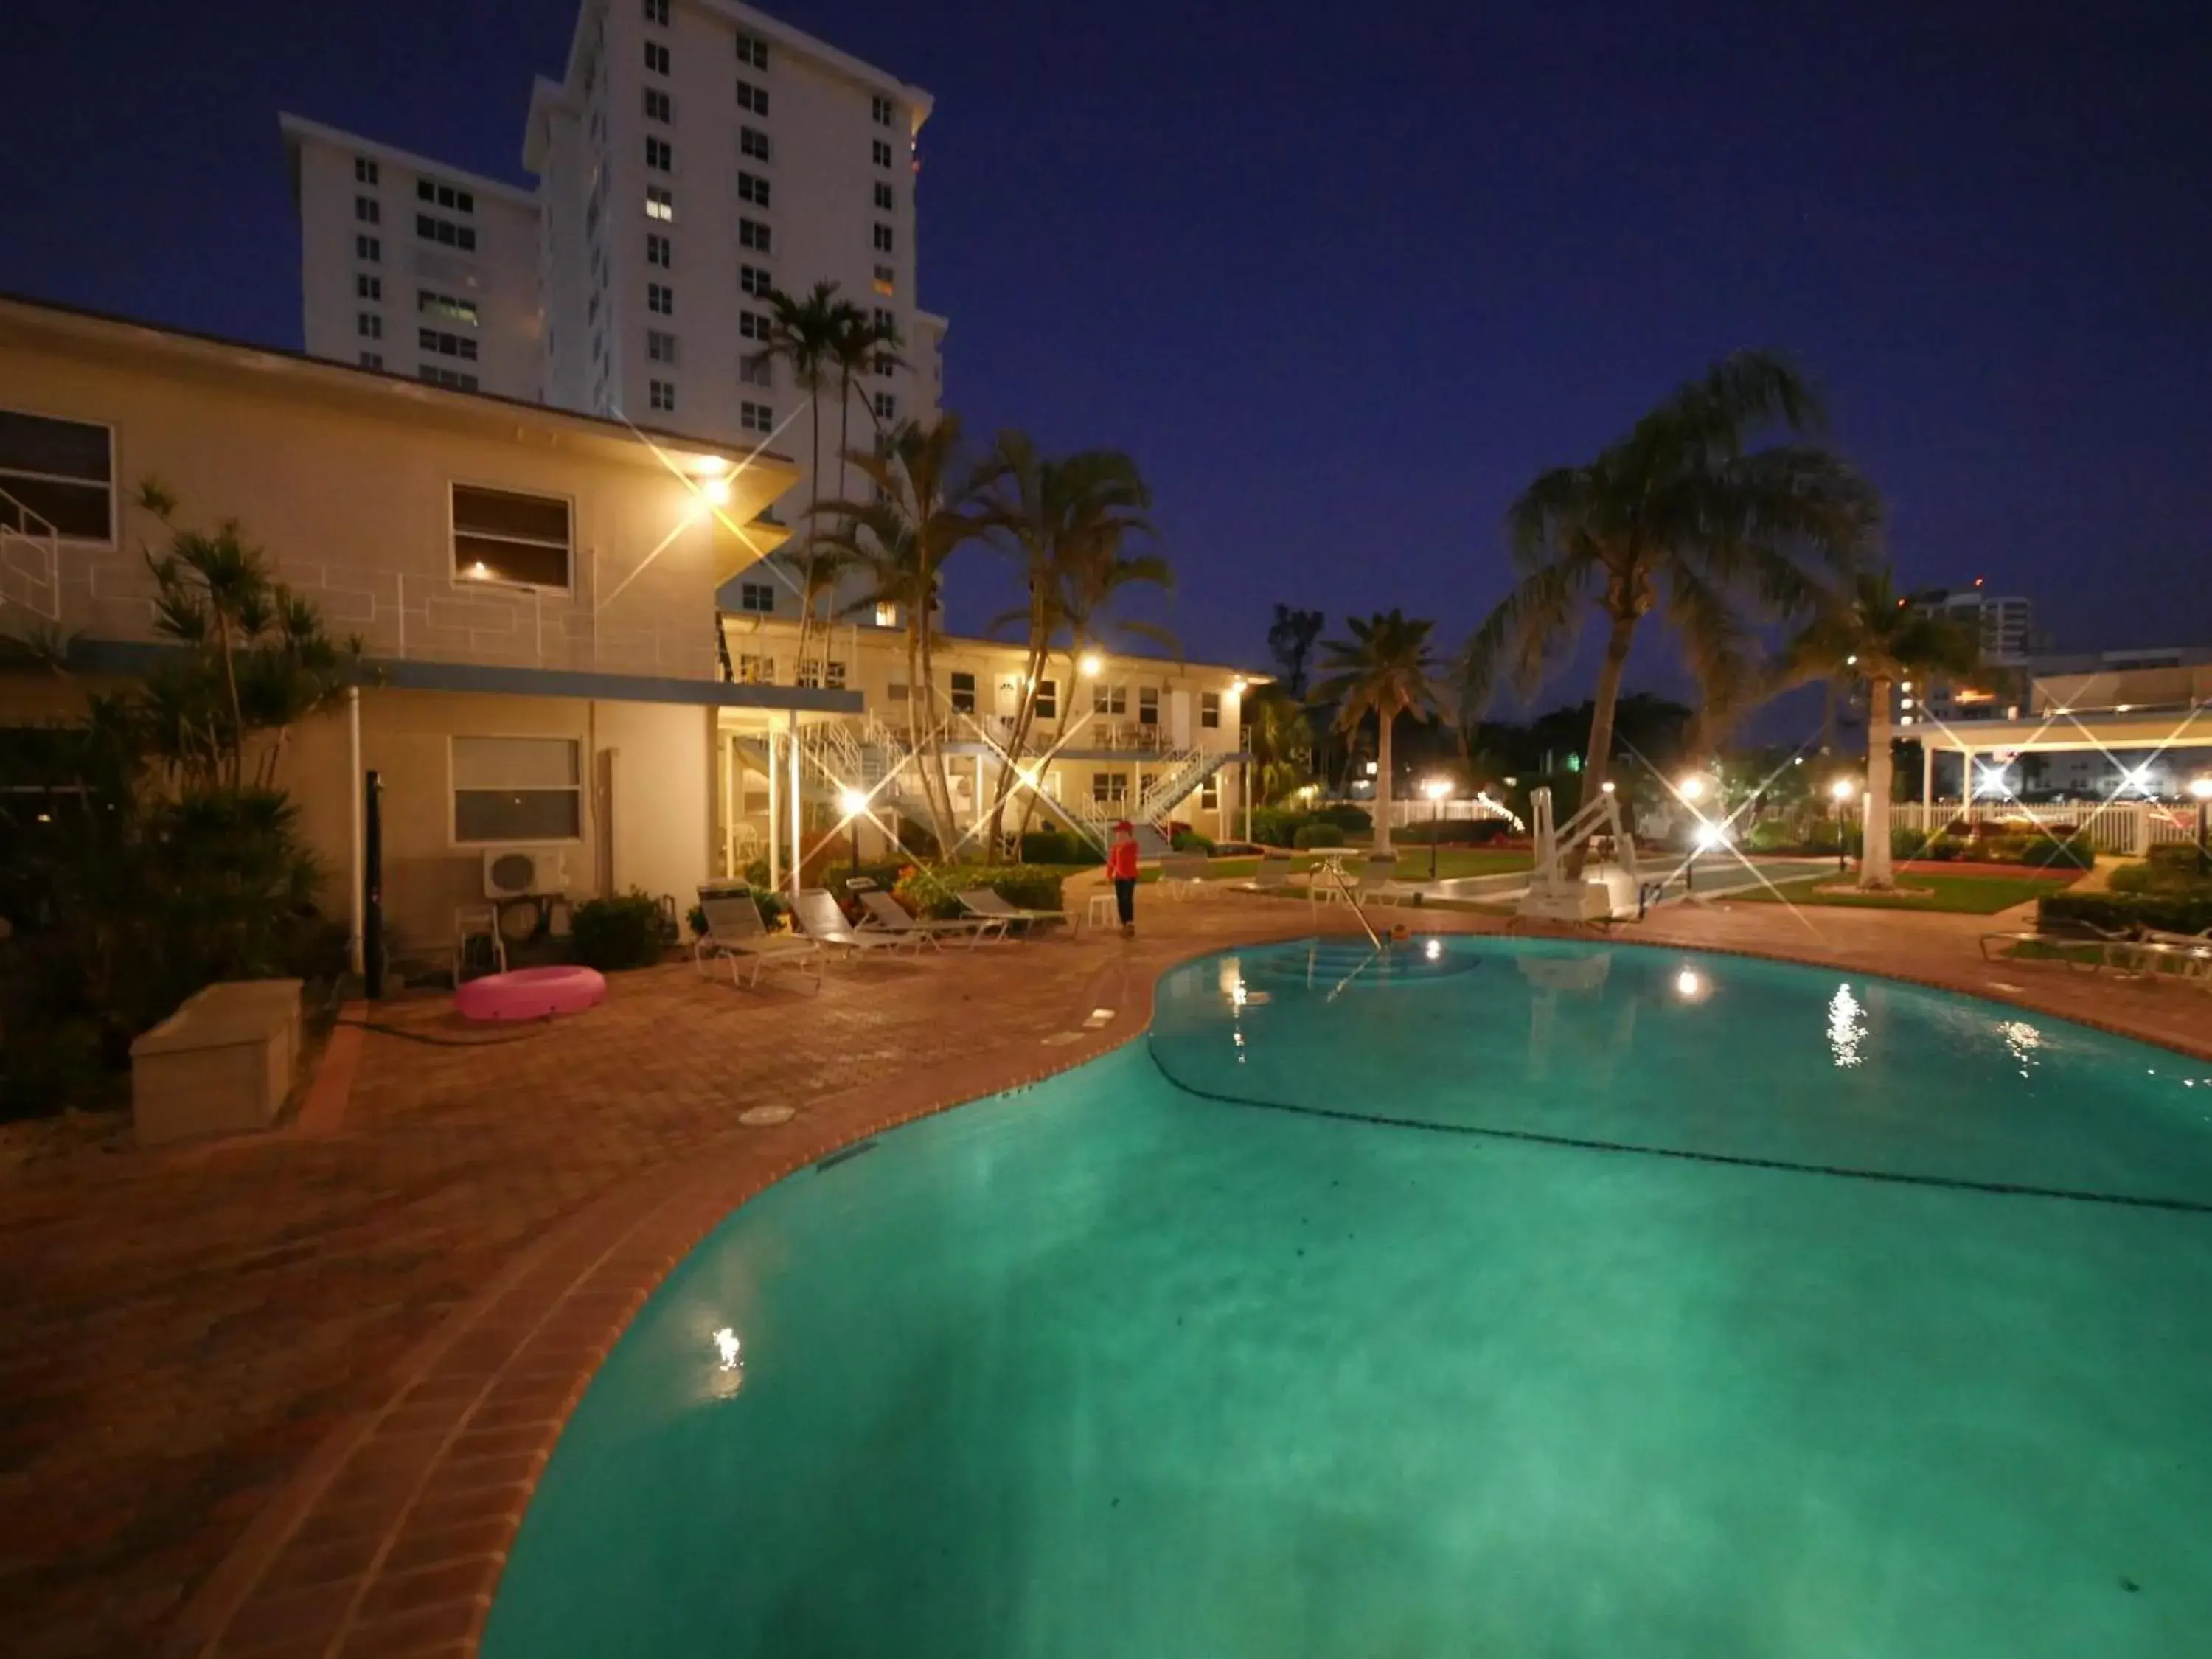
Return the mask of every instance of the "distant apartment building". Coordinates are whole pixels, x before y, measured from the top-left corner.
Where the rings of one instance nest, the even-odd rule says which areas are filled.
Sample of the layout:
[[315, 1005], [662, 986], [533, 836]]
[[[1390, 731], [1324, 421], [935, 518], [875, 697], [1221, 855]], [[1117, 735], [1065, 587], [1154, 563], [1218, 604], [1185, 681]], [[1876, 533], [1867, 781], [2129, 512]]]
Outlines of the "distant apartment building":
[[[2034, 641], [2033, 602], [2025, 597], [1988, 594], [1978, 578], [1970, 584], [1917, 590], [1908, 599], [1914, 609], [1958, 624], [1974, 639], [1985, 667], [2023, 672]], [[1906, 726], [1937, 721], [2003, 718], [2018, 708], [2020, 700], [1990, 687], [1959, 687], [1940, 679], [1919, 683], [1900, 682], [1896, 690], [1896, 719]]]
[[[521, 153], [537, 187], [524, 191], [289, 114], [281, 118], [301, 225], [304, 343], [308, 354], [429, 381], [649, 424], [672, 424], [732, 445], [773, 447], [813, 479], [816, 422], [787, 365], [759, 361], [769, 331], [771, 289], [799, 296], [823, 282], [896, 331], [900, 348], [871, 361], [848, 386], [833, 380], [821, 389], [821, 473], [831, 490], [840, 438], [864, 446], [879, 426], [937, 413], [945, 321], [916, 303], [915, 139], [933, 106], [928, 94], [748, 7], [717, 0], [584, 0], [562, 77], [535, 82]], [[795, 582], [776, 569], [777, 608], [796, 615]]]

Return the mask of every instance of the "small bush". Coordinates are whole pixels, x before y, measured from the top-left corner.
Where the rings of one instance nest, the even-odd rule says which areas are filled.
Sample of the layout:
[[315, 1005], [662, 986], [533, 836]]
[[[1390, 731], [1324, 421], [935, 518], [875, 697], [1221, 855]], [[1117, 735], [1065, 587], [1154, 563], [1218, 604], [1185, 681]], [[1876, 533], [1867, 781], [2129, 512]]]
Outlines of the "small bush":
[[1322, 807], [1313, 815], [1317, 821], [1335, 826], [1349, 836], [1370, 834], [1374, 826], [1370, 812], [1354, 805], [1340, 804]]
[[1301, 826], [1295, 833], [1291, 844], [1299, 850], [1340, 848], [1346, 845], [1346, 831], [1340, 826], [1332, 823], [1313, 822]]
[[860, 908], [853, 895], [851, 884], [856, 880], [870, 883], [884, 890], [895, 890], [911, 866], [904, 863], [863, 863], [856, 870], [849, 864], [841, 865], [823, 873], [821, 882], [850, 915]]
[[2183, 933], [2197, 933], [2212, 927], [2212, 894], [2162, 893], [2129, 893], [2115, 891], [2093, 894], [2053, 893], [2039, 899], [2039, 915], [2045, 926], [2056, 921], [2081, 921], [2110, 930], [2144, 927]]
[[2200, 851], [2194, 844], [2177, 843], [2152, 846], [2146, 854], [2144, 863], [2153, 872], [2169, 872], [2195, 879], [2199, 874]]
[[895, 890], [901, 901], [917, 915], [927, 918], [956, 917], [963, 914], [957, 896], [960, 891], [987, 887], [1017, 907], [1036, 909], [1060, 909], [1063, 872], [1023, 864], [1010, 866], [957, 865], [908, 870]]
[[1088, 839], [1065, 830], [1048, 830], [1026, 833], [1020, 837], [1021, 863], [1027, 865], [1091, 866], [1103, 862], [1100, 854]]
[[1311, 815], [1296, 810], [1279, 807], [1263, 807], [1255, 809], [1252, 817], [1252, 839], [1264, 845], [1287, 848], [1293, 845], [1297, 830], [1311, 821]]
[[2050, 836], [2039, 836], [2024, 842], [2016, 861], [2033, 867], [2088, 869], [2095, 864], [2096, 854], [2087, 836], [2076, 834], [2060, 835], [2060, 826], [2052, 826]]
[[1211, 857], [1216, 850], [1216, 844], [1212, 838], [1194, 830], [1185, 830], [1176, 833], [1171, 842], [1172, 850], [1180, 853], [1197, 853]]
[[660, 959], [664, 945], [658, 901], [640, 890], [635, 889], [616, 897], [588, 900], [573, 911], [573, 947], [577, 961], [604, 972], [654, 966]]

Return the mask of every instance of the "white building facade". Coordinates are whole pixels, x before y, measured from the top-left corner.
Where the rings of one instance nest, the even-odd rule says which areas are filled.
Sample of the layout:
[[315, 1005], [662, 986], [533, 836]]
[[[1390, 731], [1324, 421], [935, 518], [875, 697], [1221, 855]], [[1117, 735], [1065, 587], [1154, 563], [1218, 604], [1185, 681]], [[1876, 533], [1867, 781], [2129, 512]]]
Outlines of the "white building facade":
[[[281, 117], [301, 224], [304, 338], [308, 354], [473, 390], [686, 430], [793, 457], [805, 482], [786, 511], [803, 514], [818, 471], [824, 496], [836, 494], [840, 444], [869, 445], [878, 425], [937, 413], [945, 321], [916, 303], [916, 138], [933, 106], [928, 94], [748, 7], [720, 0], [584, 0], [562, 78], [535, 82], [522, 152], [538, 187], [525, 191], [290, 115]], [[848, 386], [827, 385], [815, 410], [786, 365], [757, 362], [769, 331], [770, 289], [801, 297], [821, 283], [893, 328], [901, 343]], [[777, 611], [796, 615], [796, 583], [775, 571]]]

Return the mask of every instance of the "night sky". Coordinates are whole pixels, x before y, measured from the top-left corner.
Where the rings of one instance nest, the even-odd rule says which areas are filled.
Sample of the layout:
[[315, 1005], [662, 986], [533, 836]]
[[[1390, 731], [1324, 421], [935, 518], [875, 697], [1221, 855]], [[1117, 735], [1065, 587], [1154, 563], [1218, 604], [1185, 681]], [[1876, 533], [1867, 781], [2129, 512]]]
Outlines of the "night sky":
[[[1402, 604], [1455, 645], [1502, 588], [1499, 516], [1540, 467], [1586, 456], [1670, 386], [1732, 347], [1779, 346], [1827, 389], [1839, 441], [1886, 494], [1893, 555], [1907, 585], [1972, 579], [2031, 595], [2062, 648], [2212, 641], [2212, 8], [2201, 4], [1944, 4], [1593, 6], [1152, 0], [1080, 7], [1040, 0], [786, 0], [775, 13], [933, 92], [938, 108], [921, 140], [921, 302], [950, 316], [946, 398], [978, 432], [1018, 423], [1049, 447], [1126, 447], [1153, 482], [1165, 544], [1183, 578], [1168, 618], [1195, 654], [1261, 663], [1272, 601], [1345, 611]], [[571, 1], [83, 3], [11, 7], [0, 174], [0, 289], [296, 348], [298, 245], [275, 120], [281, 107], [515, 182], [530, 76], [560, 73], [573, 21]], [[1665, 641], [1642, 645], [1631, 680], [1668, 685]], [[981, 612], [982, 571], [961, 577], [956, 622]]]

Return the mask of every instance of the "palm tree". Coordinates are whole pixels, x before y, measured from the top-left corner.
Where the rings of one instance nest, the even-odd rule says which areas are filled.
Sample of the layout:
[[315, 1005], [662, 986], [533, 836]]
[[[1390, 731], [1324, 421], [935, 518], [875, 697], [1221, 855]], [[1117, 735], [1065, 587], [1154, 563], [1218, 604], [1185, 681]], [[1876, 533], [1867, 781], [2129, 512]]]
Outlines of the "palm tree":
[[1978, 672], [1978, 642], [1966, 629], [1948, 619], [1917, 609], [1894, 593], [1887, 571], [1861, 572], [1786, 644], [1777, 677], [1784, 686], [1814, 680], [1863, 682], [1867, 690], [1868, 749], [1863, 844], [1858, 885], [1866, 890], [1886, 890], [1893, 885], [1888, 813], [1892, 786], [1892, 694], [1897, 680], [1935, 678], [1965, 678]]
[[909, 422], [893, 428], [872, 451], [852, 451], [846, 459], [873, 487], [873, 499], [865, 502], [838, 500], [817, 504], [812, 513], [834, 525], [818, 538], [825, 552], [847, 559], [870, 577], [870, 589], [854, 602], [854, 610], [892, 604], [905, 619], [908, 670], [908, 733], [939, 848], [953, 847], [953, 814], [944, 763], [943, 726], [938, 719], [933, 654], [945, 563], [962, 545], [987, 533], [990, 524], [986, 493], [994, 471], [989, 465], [969, 467], [960, 458], [960, 419], [947, 412], [929, 427]]
[[1346, 618], [1352, 639], [1322, 641], [1323, 668], [1332, 672], [1316, 689], [1316, 696], [1338, 702], [1337, 727], [1344, 732], [1354, 731], [1370, 711], [1377, 719], [1377, 774], [1375, 802], [1375, 847], [1386, 851], [1391, 847], [1392, 737], [1395, 719], [1402, 713], [1429, 714], [1437, 703], [1429, 677], [1435, 666], [1428, 645], [1433, 621], [1407, 618], [1395, 609], [1365, 619]]
[[1252, 755], [1255, 803], [1266, 805], [1289, 796], [1311, 779], [1314, 768], [1314, 735], [1305, 707], [1285, 684], [1259, 686], [1247, 695], [1243, 705], [1246, 744]]
[[[859, 306], [840, 299], [832, 306], [826, 367], [835, 370], [840, 393], [838, 448], [839, 463], [837, 495], [842, 499], [846, 494], [846, 472], [851, 402], [857, 384], [863, 376], [883, 368], [899, 369], [908, 366], [898, 355], [901, 341], [895, 325], [862, 310]], [[872, 399], [864, 404], [875, 432], [883, 430]], [[835, 283], [825, 285], [834, 292]]]
[[1479, 716], [1501, 676], [1532, 690], [1552, 659], [1571, 643], [1584, 609], [1594, 605], [1607, 628], [1582, 783], [1584, 801], [1595, 799], [1608, 776], [1616, 702], [1638, 623], [1656, 607], [1679, 633], [1705, 701], [1703, 720], [1717, 731], [1754, 683], [1750, 649], [1753, 621], [1811, 611], [1822, 592], [1807, 563], [1848, 568], [1869, 542], [1879, 518], [1876, 494], [1846, 463], [1820, 447], [1793, 441], [1753, 448], [1752, 439], [1770, 428], [1800, 434], [1818, 429], [1821, 417], [1815, 397], [1787, 363], [1768, 353], [1733, 355], [1671, 394], [1589, 463], [1550, 470], [1534, 481], [1508, 511], [1507, 532], [1516, 584], [1469, 641], [1461, 668], [1467, 719]]
[[[751, 368], [764, 368], [780, 361], [790, 368], [794, 385], [807, 395], [810, 409], [812, 480], [808, 512], [811, 515], [822, 501], [821, 393], [834, 364], [840, 333], [847, 325], [842, 313], [854, 309], [838, 298], [836, 283], [818, 281], [804, 299], [795, 299], [781, 289], [772, 289], [765, 298], [770, 319], [766, 343], [745, 360]], [[801, 575], [801, 612], [795, 680], [803, 677], [814, 612], [816, 538], [810, 528]]]
[[992, 469], [997, 499], [992, 527], [1012, 543], [1024, 562], [1028, 598], [1025, 606], [993, 619], [994, 629], [1020, 620], [1028, 628], [1023, 687], [991, 808], [990, 836], [994, 848], [1003, 830], [1004, 810], [1032, 727], [1038, 687], [1054, 640], [1066, 633], [1073, 640], [1068, 596], [1071, 586], [1087, 589], [1097, 569], [1123, 563], [1119, 549], [1129, 537], [1151, 534], [1148, 492], [1133, 459], [1121, 452], [1092, 449], [1057, 460], [1042, 456], [1026, 434], [1012, 431], [1000, 434], [993, 451]]

